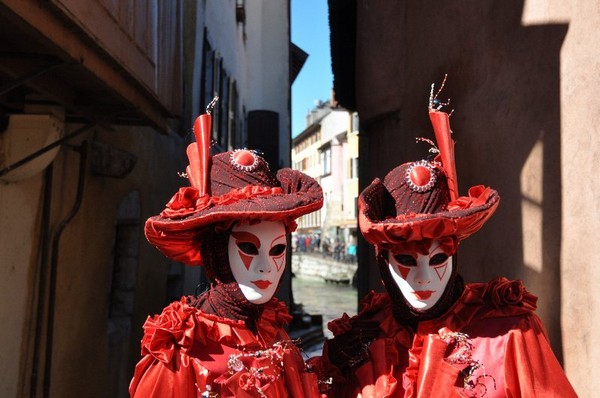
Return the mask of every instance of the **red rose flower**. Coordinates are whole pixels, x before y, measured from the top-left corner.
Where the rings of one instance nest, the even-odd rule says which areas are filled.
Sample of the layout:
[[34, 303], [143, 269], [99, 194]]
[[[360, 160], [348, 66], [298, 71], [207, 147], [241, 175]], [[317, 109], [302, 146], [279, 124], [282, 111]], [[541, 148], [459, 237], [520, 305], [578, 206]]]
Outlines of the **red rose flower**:
[[174, 353], [176, 346], [183, 350], [188, 350], [191, 346], [193, 338], [192, 334], [194, 329], [194, 319], [190, 316], [192, 308], [184, 306], [183, 298], [181, 302], [175, 302], [165, 308], [161, 314], [147, 319], [144, 325], [144, 336], [142, 340], [142, 352], [150, 354], [156, 358], [166, 363], [170, 362], [171, 358]]
[[196, 201], [199, 197], [199, 192], [196, 188], [190, 187], [181, 187], [178, 192], [174, 195], [167, 205], [170, 209], [175, 210], [190, 208], [195, 208]]
[[507, 278], [501, 277], [490, 282], [489, 289], [489, 293], [493, 303], [497, 308], [505, 305], [516, 305], [522, 303], [526, 291], [521, 280], [508, 280]]
[[352, 329], [352, 326], [350, 322], [350, 317], [344, 312], [340, 318], [333, 320], [328, 323], [328, 328], [333, 334], [335, 336], [346, 333]]
[[478, 185], [470, 188], [468, 192], [468, 196], [462, 196], [449, 203], [447, 207], [448, 211], [453, 211], [466, 209], [482, 205], [486, 203], [492, 192], [491, 188], [482, 185]]

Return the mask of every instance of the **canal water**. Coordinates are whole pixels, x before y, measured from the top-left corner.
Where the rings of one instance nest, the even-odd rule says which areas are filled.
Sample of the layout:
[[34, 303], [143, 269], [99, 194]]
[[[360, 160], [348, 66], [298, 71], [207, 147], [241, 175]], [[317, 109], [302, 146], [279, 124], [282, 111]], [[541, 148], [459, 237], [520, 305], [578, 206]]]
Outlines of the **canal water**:
[[323, 316], [323, 331], [326, 338], [332, 337], [331, 333], [327, 328], [327, 324], [330, 320], [338, 318], [345, 312], [350, 316], [355, 315], [357, 310], [357, 290], [349, 284], [326, 283], [322, 278], [298, 275], [293, 278], [292, 283], [292, 287], [295, 303], [302, 304], [304, 309], [308, 314], [315, 315], [319, 314]]

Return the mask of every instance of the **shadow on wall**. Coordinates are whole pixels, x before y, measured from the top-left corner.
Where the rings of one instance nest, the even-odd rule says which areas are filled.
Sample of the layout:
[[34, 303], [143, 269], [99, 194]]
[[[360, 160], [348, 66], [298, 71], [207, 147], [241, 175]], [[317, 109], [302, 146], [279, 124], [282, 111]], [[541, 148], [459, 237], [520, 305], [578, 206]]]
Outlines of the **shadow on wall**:
[[[361, 189], [399, 164], [425, 157], [428, 147], [414, 142], [416, 137], [434, 138], [427, 114], [427, 101], [431, 82], [438, 86], [447, 72], [449, 77], [441, 98], [451, 97], [451, 108], [456, 108], [451, 120], [456, 145], [455, 149], [460, 193], [465, 195], [469, 187], [479, 184], [489, 185], [499, 191], [502, 201], [496, 213], [482, 230], [461, 244], [459, 270], [467, 282], [488, 280], [497, 275], [523, 279], [529, 290], [540, 297], [538, 312], [546, 324], [556, 356], [562, 361], [560, 318], [561, 302], [560, 260], [561, 244], [560, 51], [568, 28], [568, 24], [522, 25], [523, 2], [483, 1], [477, 0], [447, 3], [430, 1], [396, 4], [376, 4], [358, 0], [357, 49], [357, 105], [361, 123]], [[369, 262], [369, 288], [379, 288], [373, 252], [362, 240], [363, 263]], [[381, 67], [384, 58], [387, 66]]]

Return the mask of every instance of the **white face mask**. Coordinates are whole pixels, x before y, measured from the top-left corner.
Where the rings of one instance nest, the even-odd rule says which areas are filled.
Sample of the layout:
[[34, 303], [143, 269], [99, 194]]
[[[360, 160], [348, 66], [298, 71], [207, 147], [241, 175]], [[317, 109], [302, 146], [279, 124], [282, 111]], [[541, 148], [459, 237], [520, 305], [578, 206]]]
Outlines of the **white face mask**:
[[265, 221], [253, 225], [243, 224], [234, 226], [229, 239], [228, 248], [228, 256], [233, 276], [238, 284], [242, 293], [249, 302], [256, 304], [264, 304], [273, 297], [285, 268], [287, 243], [285, 228], [283, 222], [269, 222]]
[[453, 262], [450, 254], [443, 251], [438, 240], [432, 242], [428, 249], [429, 253], [424, 254], [408, 251], [389, 252], [388, 256], [389, 268], [392, 276], [404, 297], [411, 306], [418, 310], [424, 311], [429, 309], [437, 303], [441, 297], [447, 285], [452, 273]]

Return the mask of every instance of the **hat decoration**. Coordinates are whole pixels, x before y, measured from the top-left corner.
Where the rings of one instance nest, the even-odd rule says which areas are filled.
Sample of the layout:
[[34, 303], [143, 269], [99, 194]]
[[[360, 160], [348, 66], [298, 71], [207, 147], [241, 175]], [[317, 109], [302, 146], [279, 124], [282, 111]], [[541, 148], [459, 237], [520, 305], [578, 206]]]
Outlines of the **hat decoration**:
[[439, 149], [439, 157], [448, 180], [448, 187], [451, 200], [458, 199], [458, 185], [456, 173], [454, 150], [454, 142], [451, 136], [452, 132], [450, 126], [449, 119], [450, 115], [442, 111], [442, 107], [449, 104], [450, 100], [446, 102], [440, 102], [437, 98], [443, 89], [447, 78], [446, 74], [442, 83], [437, 93], [433, 96], [434, 88], [434, 83], [431, 87], [429, 99], [429, 117], [433, 127], [435, 136]]
[[434, 168], [430, 162], [423, 160], [412, 163], [407, 169], [406, 172], [405, 180], [407, 184], [413, 191], [420, 192], [426, 192], [431, 190], [434, 186], [437, 180], [437, 174]]
[[382, 181], [377, 178], [359, 195], [359, 225], [364, 238], [375, 246], [382, 247], [391, 246], [395, 244], [448, 237], [456, 237], [458, 241], [464, 239], [481, 228], [498, 206], [500, 197], [494, 189], [480, 185], [469, 188], [467, 196], [459, 196], [454, 153], [454, 143], [449, 121], [450, 115], [441, 109], [450, 102], [442, 103], [437, 98], [445, 84], [446, 76], [440, 88], [434, 96], [434, 85], [432, 84], [429, 100], [429, 116], [435, 135], [437, 146], [429, 140], [423, 138], [417, 139], [433, 144], [431, 151], [437, 154], [433, 160], [421, 160], [400, 165], [390, 171]]
[[270, 171], [268, 163], [255, 151], [244, 148], [210, 156], [211, 110], [216, 99], [207, 108], [207, 113], [199, 116], [194, 123], [194, 133], [196, 140], [188, 146], [186, 151], [189, 161], [185, 174], [191, 186], [181, 187], [158, 216], [150, 217], [145, 223], [145, 233], [148, 240], [169, 258], [190, 265], [201, 265], [200, 243], [209, 228], [222, 228], [237, 221], [283, 221], [289, 231], [296, 229], [294, 219], [321, 208], [323, 200], [321, 187], [314, 179], [298, 171], [287, 168], [279, 170], [276, 174]]

